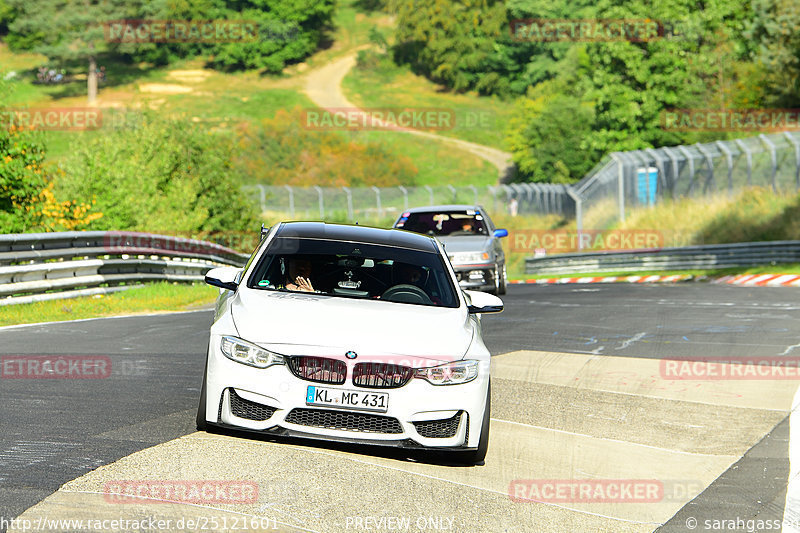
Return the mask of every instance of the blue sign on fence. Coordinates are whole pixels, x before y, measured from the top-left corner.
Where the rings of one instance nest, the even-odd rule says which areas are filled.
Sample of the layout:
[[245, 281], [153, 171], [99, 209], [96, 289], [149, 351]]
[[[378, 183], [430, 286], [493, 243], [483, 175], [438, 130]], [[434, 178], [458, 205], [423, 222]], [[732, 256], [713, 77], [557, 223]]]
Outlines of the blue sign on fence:
[[637, 194], [639, 205], [654, 205], [656, 196], [658, 176], [658, 170], [654, 167], [645, 168], [637, 168]]

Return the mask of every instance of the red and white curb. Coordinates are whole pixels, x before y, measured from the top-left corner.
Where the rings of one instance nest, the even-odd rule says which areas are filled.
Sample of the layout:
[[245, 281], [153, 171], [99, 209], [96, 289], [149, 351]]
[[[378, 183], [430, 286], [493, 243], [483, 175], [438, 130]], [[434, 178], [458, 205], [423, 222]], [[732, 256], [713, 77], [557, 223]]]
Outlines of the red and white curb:
[[743, 274], [745, 275], [726, 276], [712, 281], [711, 283], [740, 285], [747, 286], [800, 286], [800, 275], [792, 274]]
[[[684, 274], [663, 276], [658, 275], [640, 276], [585, 277], [563, 278], [528, 279], [524, 280], [509, 280], [508, 284], [564, 284], [621, 283], [670, 283], [695, 280], [700, 281], [706, 281], [707, 277]], [[742, 274], [722, 277], [708, 281], [715, 284], [728, 284], [744, 286], [789, 286], [800, 287], [800, 275], [794, 274]]]
[[507, 283], [516, 284], [558, 284], [577, 283], [581, 284], [600, 283], [645, 283], [678, 282], [691, 280], [694, 276], [686, 274], [682, 275], [673, 275], [663, 276], [659, 275], [641, 276], [634, 275], [630, 276], [592, 277], [568, 278], [549, 278], [541, 279], [511, 280]]

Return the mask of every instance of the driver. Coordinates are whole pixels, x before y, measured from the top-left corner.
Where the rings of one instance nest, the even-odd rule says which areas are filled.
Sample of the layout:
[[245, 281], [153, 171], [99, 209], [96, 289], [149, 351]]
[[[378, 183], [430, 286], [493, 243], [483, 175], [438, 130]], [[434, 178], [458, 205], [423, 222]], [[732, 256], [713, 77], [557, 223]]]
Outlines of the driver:
[[399, 262], [395, 264], [395, 283], [400, 284], [412, 285], [418, 288], [436, 305], [443, 305], [442, 301], [429, 291], [426, 287], [428, 274], [424, 268], [412, 264]]
[[424, 273], [423, 269], [417, 266], [406, 263], [398, 263], [396, 271], [397, 283], [404, 284], [410, 284], [422, 288], [424, 281]]
[[315, 290], [311, 282], [310, 277], [312, 269], [312, 264], [308, 259], [298, 258], [291, 258], [287, 260], [288, 266], [287, 272], [284, 281], [284, 288], [295, 291], [314, 292]]

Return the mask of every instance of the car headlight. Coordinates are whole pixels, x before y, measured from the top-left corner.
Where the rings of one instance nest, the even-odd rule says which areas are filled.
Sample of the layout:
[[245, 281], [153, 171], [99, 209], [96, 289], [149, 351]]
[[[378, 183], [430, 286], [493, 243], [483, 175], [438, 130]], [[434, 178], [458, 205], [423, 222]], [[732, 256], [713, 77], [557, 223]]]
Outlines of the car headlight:
[[490, 254], [487, 252], [461, 252], [453, 254], [451, 261], [454, 263], [480, 263], [488, 261], [490, 258]]
[[273, 365], [280, 364], [284, 364], [284, 357], [279, 354], [271, 352], [253, 344], [232, 336], [225, 336], [221, 338], [220, 349], [225, 356], [234, 361], [244, 364], [260, 368], [266, 368]]
[[416, 369], [413, 377], [423, 379], [434, 385], [452, 385], [468, 383], [476, 378], [478, 374], [479, 361], [473, 360], [465, 360], [432, 367]]

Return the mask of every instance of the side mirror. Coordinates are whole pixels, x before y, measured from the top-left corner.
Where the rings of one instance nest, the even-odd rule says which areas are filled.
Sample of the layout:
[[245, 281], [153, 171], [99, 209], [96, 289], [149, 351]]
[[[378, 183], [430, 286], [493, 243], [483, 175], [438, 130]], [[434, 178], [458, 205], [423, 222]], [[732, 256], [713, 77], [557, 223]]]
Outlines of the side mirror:
[[493, 236], [499, 238], [507, 237], [508, 235], [508, 230], [506, 229], [495, 229], [493, 233]]
[[483, 292], [466, 290], [464, 292], [468, 300], [468, 312], [473, 314], [486, 313], [498, 313], [503, 311], [504, 305], [501, 299], [494, 295]]
[[238, 287], [236, 279], [240, 271], [240, 270], [235, 267], [221, 267], [209, 270], [206, 274], [204, 280], [207, 284], [227, 290], [236, 291]]

